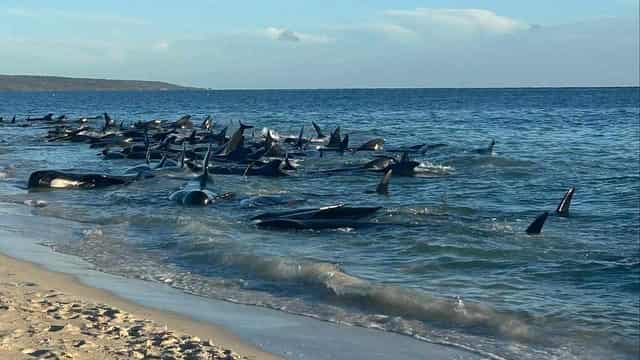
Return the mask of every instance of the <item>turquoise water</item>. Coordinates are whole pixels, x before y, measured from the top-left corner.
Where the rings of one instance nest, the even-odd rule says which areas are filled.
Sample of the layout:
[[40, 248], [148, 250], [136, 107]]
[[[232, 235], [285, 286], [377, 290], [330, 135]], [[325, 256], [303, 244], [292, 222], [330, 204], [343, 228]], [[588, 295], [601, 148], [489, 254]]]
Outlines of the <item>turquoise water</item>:
[[[26, 192], [23, 188], [31, 170], [72, 168], [119, 173], [140, 162], [135, 160], [102, 161], [87, 144], [44, 143], [45, 128], [0, 125], [0, 202], [47, 201], [48, 206], [31, 210], [33, 215], [74, 221], [78, 226], [54, 231], [43, 241], [57, 251], [80, 256], [106, 272], [165, 283], [182, 290], [204, 296], [269, 307], [331, 321], [402, 333], [424, 340], [456, 344], [490, 356], [512, 358], [636, 358], [639, 353], [640, 229], [640, 92], [638, 88], [581, 89], [463, 89], [250, 91], [123, 93], [0, 93], [0, 116], [24, 118], [51, 112], [76, 117], [107, 112], [119, 120], [176, 119], [187, 112], [198, 119], [212, 113], [219, 127], [236, 120], [277, 130], [281, 135], [297, 133], [303, 124], [310, 135], [312, 120], [327, 130], [340, 125], [354, 146], [374, 137], [384, 137], [388, 148], [423, 143], [448, 144], [416, 158], [422, 163], [420, 177], [391, 179], [390, 197], [367, 194], [379, 180], [379, 174], [318, 175], [317, 171], [371, 160], [371, 153], [320, 156], [310, 153], [294, 176], [278, 179], [216, 175], [214, 189], [237, 192], [234, 200], [203, 209], [180, 208], [167, 197], [184, 184], [183, 178], [158, 177], [123, 187], [91, 191]], [[375, 221], [385, 224], [369, 228], [314, 231], [272, 231], [255, 228], [247, 219], [258, 213], [300, 206], [328, 205], [339, 202], [385, 207]], [[569, 218], [550, 217], [541, 236], [527, 236], [523, 229], [543, 210], [553, 211], [569, 186], [577, 187]], [[475, 154], [469, 150], [487, 146], [493, 137], [498, 141], [493, 156]]]

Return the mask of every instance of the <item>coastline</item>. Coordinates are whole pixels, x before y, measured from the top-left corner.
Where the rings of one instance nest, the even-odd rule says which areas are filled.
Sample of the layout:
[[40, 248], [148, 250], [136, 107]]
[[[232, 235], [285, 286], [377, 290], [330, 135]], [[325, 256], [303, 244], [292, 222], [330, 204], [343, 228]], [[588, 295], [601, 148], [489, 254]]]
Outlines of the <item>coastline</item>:
[[[69, 286], [103, 295], [103, 301], [127, 311], [173, 326], [171, 330], [185, 329], [190, 334], [206, 340], [209, 336], [213, 342], [228, 347], [249, 358], [270, 359], [282, 358], [299, 360], [318, 359], [385, 359], [410, 360], [428, 357], [432, 359], [473, 359], [488, 358], [487, 354], [449, 344], [422, 341], [409, 336], [373, 329], [323, 321], [311, 317], [296, 315], [268, 308], [206, 298], [190, 294], [160, 283], [122, 277], [102, 272], [80, 258], [55, 251], [45, 245], [52, 236], [70, 236], [72, 223], [58, 219], [36, 216], [25, 205], [0, 202], [0, 257], [0, 264], [4, 263], [5, 257], [41, 273], [47, 280], [52, 275], [68, 280]], [[0, 283], [8, 281], [0, 273]], [[0, 329], [0, 342], [3, 335]]]
[[106, 291], [84, 285], [70, 275], [49, 271], [37, 265], [12, 258], [0, 253], [0, 355], [18, 358], [21, 354], [39, 357], [50, 353], [62, 358], [126, 358], [168, 356], [202, 356], [197, 358], [234, 359], [281, 359], [249, 344], [220, 327], [171, 312], [149, 308], [120, 298]]

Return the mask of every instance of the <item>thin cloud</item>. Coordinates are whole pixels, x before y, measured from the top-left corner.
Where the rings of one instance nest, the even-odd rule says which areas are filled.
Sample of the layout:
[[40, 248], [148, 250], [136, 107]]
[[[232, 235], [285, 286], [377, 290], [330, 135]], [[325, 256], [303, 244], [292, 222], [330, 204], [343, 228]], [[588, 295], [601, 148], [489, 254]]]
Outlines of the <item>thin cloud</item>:
[[481, 9], [457, 9], [435, 8], [418, 8], [414, 10], [389, 10], [383, 13], [394, 23], [400, 23], [402, 27], [409, 28], [415, 31], [421, 29], [437, 27], [444, 28], [450, 31], [458, 31], [474, 33], [488, 33], [501, 34], [530, 29], [529, 25], [525, 23], [506, 16], [501, 16], [489, 10]]
[[69, 21], [97, 23], [105, 23], [125, 25], [137, 25], [137, 26], [150, 24], [147, 20], [140, 18], [123, 16], [112, 14], [102, 14], [86, 12], [82, 12], [52, 9], [15, 8], [9, 8], [5, 10], [7, 15], [18, 17], [33, 18], [50, 18], [63, 19]]

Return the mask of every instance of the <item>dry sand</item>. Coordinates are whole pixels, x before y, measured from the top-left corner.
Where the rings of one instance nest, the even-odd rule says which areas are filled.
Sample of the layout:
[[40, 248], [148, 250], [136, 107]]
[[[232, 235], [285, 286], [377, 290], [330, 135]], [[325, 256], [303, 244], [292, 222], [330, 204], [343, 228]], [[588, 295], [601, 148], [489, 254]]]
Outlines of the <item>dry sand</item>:
[[0, 359], [146, 359], [279, 359], [243, 342], [235, 336], [218, 327], [190, 319], [173, 313], [150, 309], [122, 300], [105, 291], [82, 285], [70, 276], [47, 271], [32, 264], [16, 260], [0, 254]]

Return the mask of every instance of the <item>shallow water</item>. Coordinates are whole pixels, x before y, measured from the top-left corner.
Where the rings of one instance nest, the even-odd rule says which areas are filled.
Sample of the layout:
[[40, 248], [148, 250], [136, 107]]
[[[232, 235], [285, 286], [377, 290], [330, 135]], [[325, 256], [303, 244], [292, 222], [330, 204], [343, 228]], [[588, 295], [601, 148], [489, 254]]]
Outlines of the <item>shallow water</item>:
[[[297, 175], [282, 179], [216, 175], [214, 189], [237, 192], [236, 199], [203, 209], [182, 208], [167, 200], [170, 193], [185, 184], [184, 175], [158, 177], [127, 186], [101, 190], [28, 192], [22, 189], [31, 170], [73, 168], [119, 173], [139, 162], [132, 160], [101, 161], [87, 144], [43, 143], [44, 128], [0, 126], [0, 202], [21, 203], [28, 199], [46, 201], [48, 206], [32, 209], [33, 215], [74, 222], [77, 226], [54, 229], [42, 240], [57, 251], [81, 256], [103, 271], [167, 284], [198, 295], [263, 306], [334, 321], [407, 334], [430, 341], [452, 343], [497, 357], [636, 358], [639, 352], [640, 242], [640, 178], [639, 174], [640, 92], [638, 88], [610, 89], [542, 89], [242, 91], [130, 93], [0, 93], [0, 116], [21, 118], [51, 112], [76, 117], [108, 112], [118, 120], [174, 119], [187, 112], [199, 118], [212, 113], [220, 126], [236, 120], [294, 135], [303, 124], [310, 135], [312, 119], [327, 129], [340, 125], [355, 146], [373, 137], [385, 137], [387, 148], [428, 142], [449, 144], [421, 156], [423, 175], [415, 178], [392, 178], [389, 197], [366, 194], [379, 179], [377, 174], [318, 175], [315, 171], [364, 162], [372, 156], [366, 153], [305, 159]], [[340, 202], [385, 207], [372, 228], [289, 232], [260, 230], [247, 221], [254, 214], [300, 206], [325, 205]], [[577, 188], [569, 218], [550, 217], [541, 236], [527, 236], [523, 230], [539, 212], [554, 210], [569, 185]], [[468, 150], [487, 146], [492, 137], [498, 142], [493, 156], [475, 155]]]

